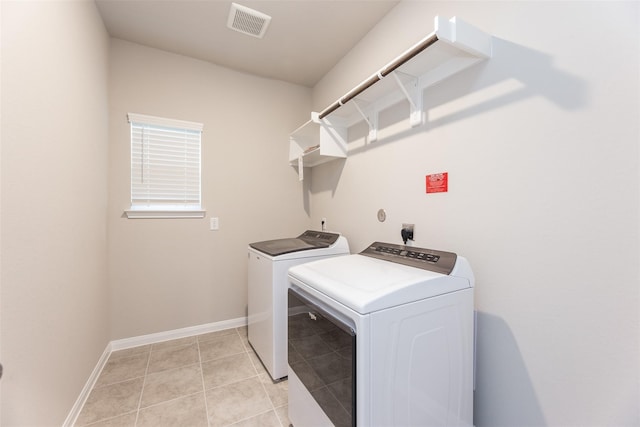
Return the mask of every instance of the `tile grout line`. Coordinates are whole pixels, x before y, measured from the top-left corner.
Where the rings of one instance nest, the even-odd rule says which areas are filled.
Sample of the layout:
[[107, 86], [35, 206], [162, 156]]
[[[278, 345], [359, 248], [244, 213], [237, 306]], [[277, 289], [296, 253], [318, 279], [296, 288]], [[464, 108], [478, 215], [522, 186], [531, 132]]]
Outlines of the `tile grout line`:
[[[283, 426], [282, 422], [279, 417], [274, 404], [266, 389], [266, 388], [265, 384], [261, 381], [260, 382], [263, 389], [263, 390], [267, 396], [267, 398], [271, 406], [270, 412], [272, 410], [281, 427], [285, 427], [287, 426]], [[267, 372], [266, 377], [267, 375], [267, 381], [271, 381], [271, 378]]]
[[[261, 375], [266, 375], [267, 381], [271, 381], [271, 376], [265, 368], [265, 374], [261, 374], [259, 370], [260, 366], [256, 366], [254, 362], [250, 356], [250, 361], [252, 364], [257, 375], [258, 380], [269, 402], [271, 407], [270, 411], [274, 411], [273, 412], [278, 422], [281, 427], [289, 427], [283, 425], [282, 421], [279, 416], [275, 406], [268, 392], [264, 383], [261, 379]], [[248, 348], [245, 348], [245, 350], [248, 354], [250, 353], [255, 353], [249, 342]], [[257, 363], [261, 363], [260, 359]], [[247, 344], [248, 342], [248, 336], [247, 338]], [[243, 347], [244, 345], [244, 339], [243, 341]]]
[[204, 371], [202, 363], [202, 358], [200, 348], [200, 341], [199, 337], [196, 337], [196, 341], [198, 350], [198, 358], [200, 366], [201, 375], [201, 379], [203, 392], [203, 396], [205, 407], [205, 412], [207, 420], [207, 426], [210, 426], [210, 418], [209, 411], [206, 394], [206, 387], [204, 377]]
[[152, 345], [149, 349], [149, 352], [147, 358], [147, 364], [145, 370], [145, 372], [143, 378], [143, 382], [138, 402], [135, 419], [134, 426], [137, 426], [140, 411], [141, 403], [143, 395], [150, 363], [152, 349]]
[[[230, 424], [225, 425], [224, 427], [229, 427], [242, 422], [245, 421], [250, 420], [264, 414], [266, 414], [273, 411], [273, 409], [270, 409], [263, 412], [253, 415], [247, 417], [233, 422]], [[275, 413], [275, 417], [279, 419]], [[280, 425], [282, 425], [280, 422]]]
[[195, 392], [182, 395], [178, 396], [162, 401], [153, 404], [140, 409], [148, 409], [157, 407], [165, 405], [167, 403], [178, 401], [187, 397], [195, 396], [203, 392], [197, 391], [199, 392]]
[[[243, 420], [239, 420], [238, 422], [250, 419], [254, 417], [265, 413], [272, 412], [278, 421], [279, 425], [282, 427], [288, 427], [283, 425], [277, 412], [272, 400], [267, 390], [265, 385], [261, 379], [262, 373], [261, 375], [260, 370], [261, 366], [256, 366], [253, 359], [250, 356], [251, 353], [255, 353], [254, 349], [248, 341], [248, 335], [247, 338], [247, 345], [245, 345], [245, 341], [240, 333], [236, 327], [236, 331], [240, 337], [242, 341], [243, 346], [245, 349], [245, 353], [249, 356], [249, 360], [253, 367], [257, 378], [269, 402], [271, 409], [260, 414], [249, 417]], [[268, 372], [266, 372], [267, 380], [272, 380]], [[259, 360], [258, 363], [262, 363]]]
[[123, 414], [120, 414], [105, 418], [94, 421], [89, 424], [85, 424], [78, 426], [76, 426], [76, 424], [73, 425], [73, 427], [90, 427], [117, 419], [123, 416], [125, 416], [133, 413], [136, 411], [130, 411], [132, 412], [127, 412]]

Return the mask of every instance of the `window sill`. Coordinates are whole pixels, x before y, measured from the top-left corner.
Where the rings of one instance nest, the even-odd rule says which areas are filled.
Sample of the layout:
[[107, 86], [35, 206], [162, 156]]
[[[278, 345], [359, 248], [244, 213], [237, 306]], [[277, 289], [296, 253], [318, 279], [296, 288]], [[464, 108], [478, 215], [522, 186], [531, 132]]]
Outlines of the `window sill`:
[[143, 210], [140, 209], [136, 210], [125, 210], [124, 213], [128, 219], [153, 219], [182, 218], [204, 218], [206, 215], [206, 211], [197, 209], [191, 210], [161, 210], [155, 209]]

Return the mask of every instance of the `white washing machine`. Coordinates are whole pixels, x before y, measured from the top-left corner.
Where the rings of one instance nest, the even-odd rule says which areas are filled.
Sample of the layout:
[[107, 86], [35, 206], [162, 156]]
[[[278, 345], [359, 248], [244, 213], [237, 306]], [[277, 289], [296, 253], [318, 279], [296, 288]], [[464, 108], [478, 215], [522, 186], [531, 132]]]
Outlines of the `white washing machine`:
[[454, 253], [375, 242], [359, 254], [304, 264], [290, 268], [288, 337], [289, 343], [289, 418], [294, 427], [325, 426], [457, 426], [472, 427], [473, 421], [474, 324], [473, 292], [474, 276], [467, 260]]
[[248, 340], [273, 379], [278, 380], [287, 376], [287, 293], [288, 284], [287, 273], [289, 267], [316, 260], [350, 254], [347, 239], [337, 233], [323, 232], [308, 230], [297, 237], [250, 243], [248, 250]]

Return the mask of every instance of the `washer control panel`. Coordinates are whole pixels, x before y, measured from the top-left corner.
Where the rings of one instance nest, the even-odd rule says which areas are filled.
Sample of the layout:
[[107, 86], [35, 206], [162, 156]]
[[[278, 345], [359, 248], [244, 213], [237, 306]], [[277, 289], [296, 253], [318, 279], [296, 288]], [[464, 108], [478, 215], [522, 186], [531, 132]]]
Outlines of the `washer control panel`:
[[359, 254], [388, 261], [449, 275], [455, 266], [457, 256], [455, 253], [393, 244], [388, 243], [374, 242]]
[[307, 230], [297, 238], [311, 244], [320, 247], [327, 247], [333, 244], [337, 241], [341, 234], [318, 231], [311, 230]]

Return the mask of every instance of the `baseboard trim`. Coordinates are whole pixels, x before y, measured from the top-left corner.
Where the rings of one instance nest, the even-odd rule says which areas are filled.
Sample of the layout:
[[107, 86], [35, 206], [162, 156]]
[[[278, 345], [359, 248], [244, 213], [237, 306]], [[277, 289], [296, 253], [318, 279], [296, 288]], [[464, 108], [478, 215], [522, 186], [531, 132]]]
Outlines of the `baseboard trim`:
[[81, 410], [89, 396], [89, 395], [102, 371], [111, 353], [110, 343], [108, 343], [97, 364], [93, 370], [83, 389], [63, 424], [63, 427], [73, 427], [79, 415]]
[[112, 352], [125, 349], [146, 345], [218, 331], [228, 329], [245, 326], [247, 325], [247, 317], [233, 319], [200, 325], [130, 338], [115, 340], [109, 342], [70, 412], [63, 424], [63, 427], [73, 427], [87, 399], [109, 358]]
[[247, 317], [233, 319], [194, 326], [168, 331], [129, 338], [111, 341], [111, 351], [115, 351], [151, 344], [192, 336], [199, 335], [205, 333], [245, 326], [247, 325]]

